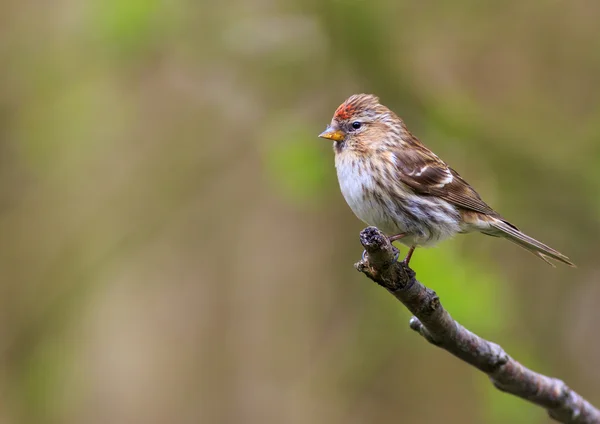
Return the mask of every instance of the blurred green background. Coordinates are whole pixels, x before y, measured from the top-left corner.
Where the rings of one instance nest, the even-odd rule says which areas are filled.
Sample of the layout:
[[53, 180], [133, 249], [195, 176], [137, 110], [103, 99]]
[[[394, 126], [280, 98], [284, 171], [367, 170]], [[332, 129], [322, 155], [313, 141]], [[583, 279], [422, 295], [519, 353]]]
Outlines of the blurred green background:
[[180, 0], [8, 1], [0, 2], [0, 400], [0, 423], [516, 423], [550, 423], [543, 410], [494, 390], [484, 376], [421, 339], [408, 328], [409, 313], [390, 296], [352, 268], [362, 252], [357, 233], [365, 226], [352, 215], [338, 190], [330, 143], [317, 138], [336, 108], [352, 92], [373, 92], [402, 117], [415, 134], [470, 181], [490, 204], [528, 233], [570, 256], [579, 268], [552, 268], [506, 241], [480, 236], [460, 236], [433, 249], [417, 251], [412, 264], [422, 282], [435, 289], [450, 312], [467, 327], [496, 342], [528, 367], [561, 378], [596, 405], [600, 405], [599, 281], [600, 182], [600, 3], [593, 1], [482, 2], [478, 0], [442, 2], [339, 0], [232, 0], [217, 2]]

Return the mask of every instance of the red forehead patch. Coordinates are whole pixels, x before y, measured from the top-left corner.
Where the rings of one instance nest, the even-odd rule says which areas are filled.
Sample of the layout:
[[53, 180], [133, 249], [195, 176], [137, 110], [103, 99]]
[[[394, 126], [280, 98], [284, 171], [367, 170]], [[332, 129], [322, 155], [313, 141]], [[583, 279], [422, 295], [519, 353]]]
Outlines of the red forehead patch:
[[354, 105], [348, 104], [345, 102], [340, 105], [335, 112], [334, 117], [341, 120], [345, 120], [350, 119], [353, 114], [354, 114], [356, 109]]

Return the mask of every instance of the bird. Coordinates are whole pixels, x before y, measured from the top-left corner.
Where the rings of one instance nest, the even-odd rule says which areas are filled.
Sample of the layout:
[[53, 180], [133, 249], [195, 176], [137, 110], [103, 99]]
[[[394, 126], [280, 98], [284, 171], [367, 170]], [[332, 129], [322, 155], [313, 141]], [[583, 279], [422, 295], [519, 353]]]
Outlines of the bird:
[[505, 238], [532, 253], [552, 266], [550, 259], [575, 267], [568, 257], [556, 250], [525, 234], [485, 203], [469, 183], [428, 148], [408, 130], [403, 120], [387, 107], [381, 104], [377, 96], [370, 94], [354, 94], [344, 101], [336, 110], [330, 123], [319, 137], [333, 141], [336, 171], [341, 192], [350, 208], [358, 218], [369, 225], [379, 228], [391, 242], [397, 241], [408, 247], [408, 252], [403, 262], [407, 267], [416, 248], [433, 246], [458, 234], [477, 232], [492, 236]]

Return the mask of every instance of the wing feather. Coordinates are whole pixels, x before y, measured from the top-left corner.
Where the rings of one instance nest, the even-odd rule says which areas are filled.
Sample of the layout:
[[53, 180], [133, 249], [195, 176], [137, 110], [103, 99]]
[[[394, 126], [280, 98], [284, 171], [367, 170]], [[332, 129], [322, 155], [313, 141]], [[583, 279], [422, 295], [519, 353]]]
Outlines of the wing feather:
[[425, 147], [420, 145], [421, 149], [400, 151], [394, 153], [399, 179], [418, 193], [425, 195], [437, 196], [459, 207], [498, 217], [497, 213], [481, 199], [479, 195], [460, 175]]

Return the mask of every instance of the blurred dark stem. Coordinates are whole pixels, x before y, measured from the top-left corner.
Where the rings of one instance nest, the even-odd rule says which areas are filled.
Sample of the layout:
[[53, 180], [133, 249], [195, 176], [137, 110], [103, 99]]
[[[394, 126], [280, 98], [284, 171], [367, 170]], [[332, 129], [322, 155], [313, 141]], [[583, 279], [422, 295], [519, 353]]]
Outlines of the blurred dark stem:
[[414, 271], [397, 260], [398, 251], [381, 231], [374, 227], [368, 227], [361, 232], [360, 239], [365, 251], [362, 260], [354, 265], [358, 270], [387, 290], [400, 301], [415, 315], [410, 321], [410, 327], [431, 343], [442, 348], [488, 375], [496, 388], [530, 401], [546, 409], [552, 418], [562, 423], [585, 424], [600, 424], [600, 411], [560, 380], [533, 372], [512, 358], [498, 345], [483, 339], [471, 332], [455, 321], [443, 307], [436, 293], [416, 280]]

